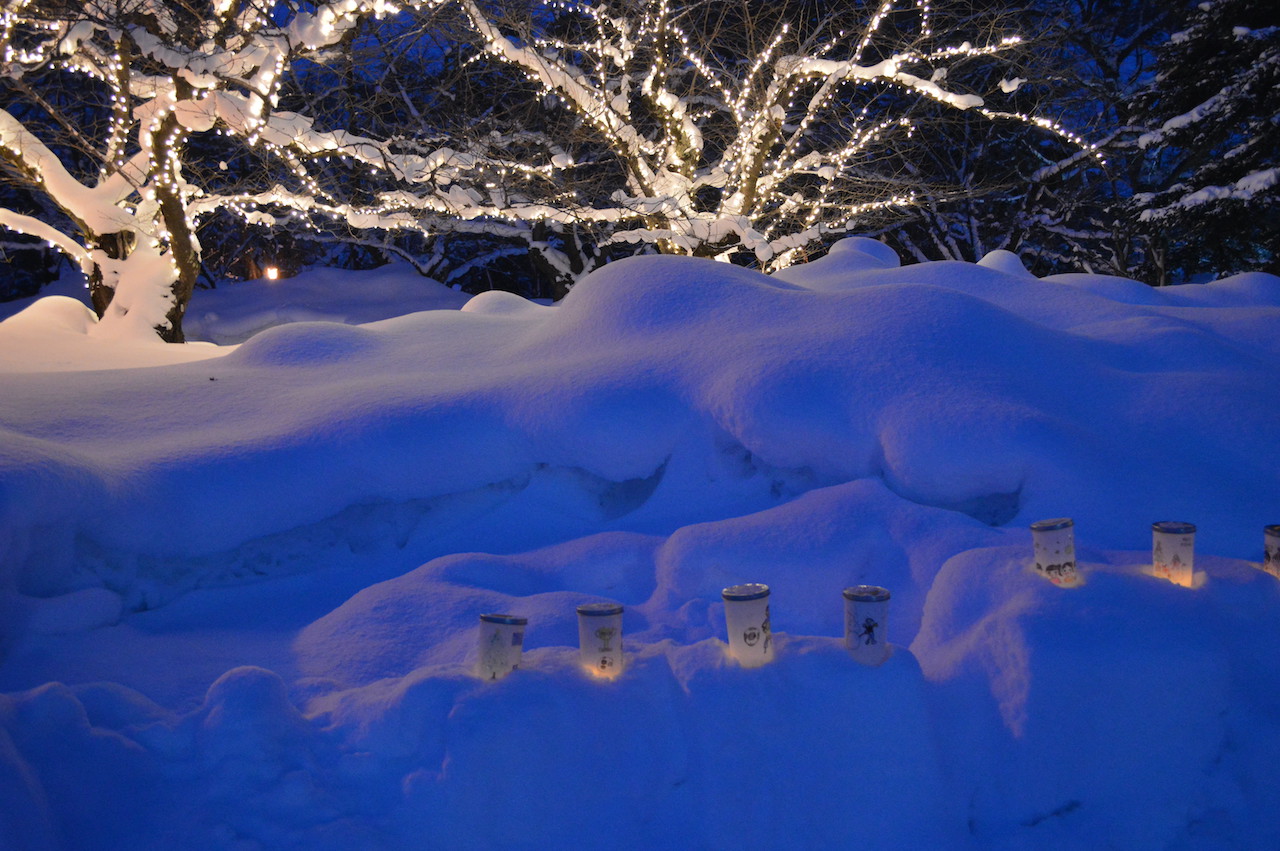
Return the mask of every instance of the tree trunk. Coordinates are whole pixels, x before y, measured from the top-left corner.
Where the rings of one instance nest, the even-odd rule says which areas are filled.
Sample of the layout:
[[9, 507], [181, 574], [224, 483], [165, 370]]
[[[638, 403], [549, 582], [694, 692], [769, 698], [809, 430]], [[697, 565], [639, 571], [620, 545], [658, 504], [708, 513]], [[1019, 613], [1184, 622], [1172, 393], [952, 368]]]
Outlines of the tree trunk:
[[[122, 260], [126, 258], [133, 244], [133, 235], [125, 230], [115, 233], [93, 236], [87, 241], [91, 249], [102, 251], [111, 260]], [[95, 265], [89, 277], [90, 298], [93, 308], [99, 319], [104, 316], [115, 295], [115, 288], [105, 280], [101, 266]]]

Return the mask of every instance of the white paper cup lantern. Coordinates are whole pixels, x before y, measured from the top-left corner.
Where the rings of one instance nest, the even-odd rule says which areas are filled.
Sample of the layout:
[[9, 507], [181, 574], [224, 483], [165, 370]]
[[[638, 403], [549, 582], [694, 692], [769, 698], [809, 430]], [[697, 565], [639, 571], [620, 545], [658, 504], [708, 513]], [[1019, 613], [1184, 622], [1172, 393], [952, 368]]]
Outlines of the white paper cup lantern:
[[1173, 521], [1161, 521], [1153, 524], [1153, 574], [1188, 588], [1193, 585], [1195, 525], [1189, 523]]
[[1264, 554], [1263, 569], [1280, 579], [1280, 524], [1264, 526]]
[[773, 659], [773, 645], [771, 629], [768, 586], [756, 582], [725, 588], [722, 593], [724, 603], [730, 655], [744, 667], [760, 667]]
[[623, 667], [622, 638], [622, 624], [623, 606], [615, 603], [592, 603], [577, 606], [579, 628], [580, 658], [583, 666], [594, 675], [604, 678], [614, 678], [621, 674]]
[[492, 680], [503, 678], [518, 666], [522, 657], [524, 635], [527, 624], [527, 618], [506, 614], [481, 614], [480, 618], [478, 675], [483, 679]]
[[887, 638], [887, 627], [890, 592], [881, 586], [860, 585], [844, 589], [843, 593], [845, 609], [845, 645], [857, 662], [874, 666], [882, 663], [889, 657], [889, 644]]
[[1070, 518], [1057, 518], [1033, 523], [1030, 527], [1032, 533], [1036, 572], [1057, 585], [1067, 587], [1079, 584], [1074, 547], [1073, 522]]

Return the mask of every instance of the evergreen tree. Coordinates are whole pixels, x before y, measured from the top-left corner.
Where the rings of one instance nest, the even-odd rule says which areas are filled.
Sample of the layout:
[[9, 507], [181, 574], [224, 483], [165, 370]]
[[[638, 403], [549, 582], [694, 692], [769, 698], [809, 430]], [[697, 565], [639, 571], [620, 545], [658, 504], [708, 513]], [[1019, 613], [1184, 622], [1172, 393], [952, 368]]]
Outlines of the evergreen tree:
[[932, 145], [927, 163], [941, 181], [962, 191], [933, 197], [913, 210], [912, 217], [883, 234], [905, 254], [920, 260], [976, 260], [995, 248], [1013, 251], [1037, 274], [1078, 271], [1126, 275], [1142, 259], [1144, 248], [1127, 209], [1140, 165], [1135, 141], [1141, 131], [1131, 123], [1132, 98], [1154, 77], [1155, 51], [1167, 38], [1168, 26], [1176, 9], [1163, 0], [1027, 0], [1025, 6], [1007, 10], [1027, 39], [1025, 51], [1007, 56], [1009, 63], [997, 81], [1008, 80], [1007, 108], [1058, 120], [1090, 144], [1073, 145], [1051, 135], [1022, 133], [1008, 124], [975, 121], [965, 115], [935, 129], [948, 143]]
[[1185, 27], [1171, 37], [1158, 54], [1159, 72], [1152, 85], [1135, 99], [1137, 117], [1150, 129], [1138, 141], [1144, 152], [1141, 192], [1134, 197], [1133, 214], [1153, 242], [1145, 273], [1153, 283], [1173, 283], [1248, 270], [1280, 271], [1280, 9], [1272, 0], [1207, 0], [1188, 10]]

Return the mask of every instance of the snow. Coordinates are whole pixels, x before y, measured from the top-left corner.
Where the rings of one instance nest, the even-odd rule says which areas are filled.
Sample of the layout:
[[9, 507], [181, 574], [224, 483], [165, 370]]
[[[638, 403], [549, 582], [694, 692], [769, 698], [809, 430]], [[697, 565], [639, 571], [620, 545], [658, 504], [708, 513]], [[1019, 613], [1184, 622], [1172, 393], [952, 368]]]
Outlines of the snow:
[[1273, 167], [1250, 172], [1230, 185], [1220, 186], [1216, 185], [1203, 187], [1182, 196], [1166, 207], [1146, 210], [1141, 213], [1140, 220], [1147, 221], [1156, 219], [1177, 209], [1185, 209], [1220, 201], [1249, 201], [1256, 195], [1269, 191], [1280, 182], [1280, 168]]
[[198, 292], [183, 322], [188, 337], [224, 345], [241, 342], [269, 327], [291, 322], [318, 321], [360, 324], [419, 311], [462, 308], [470, 297], [421, 276], [407, 264], [397, 263], [366, 271], [311, 269], [295, 277], [276, 280], [223, 284], [215, 289]]
[[[1157, 290], [1126, 279], [1076, 274], [1036, 280], [1013, 254], [905, 266], [880, 242], [849, 238], [821, 259], [771, 276], [716, 262], [658, 255], [610, 263], [550, 307], [498, 292], [465, 298], [400, 266], [360, 273], [314, 270], [287, 281], [229, 284], [195, 294], [183, 347], [105, 336], [82, 304], [66, 296], [40, 300], [0, 323], [0, 844], [7, 848], [812, 847], [983, 848], [1266, 848], [1280, 844], [1269, 802], [1280, 772], [1280, 583], [1261, 568], [1263, 525], [1280, 522], [1280, 421], [1269, 392], [1280, 364], [1280, 279], [1262, 273]], [[745, 581], [769, 584], [777, 660], [750, 671], [725, 658], [722, 588]], [[890, 660], [861, 668], [842, 647], [842, 587], [867, 583], [891, 589]], [[578, 667], [575, 605], [607, 599], [624, 604], [626, 673], [614, 682], [591, 678]], [[498, 683], [475, 679], [477, 616], [509, 611], [529, 618], [522, 667]], [[1063, 590], [1033, 573], [1029, 523], [1073, 516], [1083, 586]], [[1150, 523], [1168, 518], [1198, 524], [1195, 588], [1150, 576]]]

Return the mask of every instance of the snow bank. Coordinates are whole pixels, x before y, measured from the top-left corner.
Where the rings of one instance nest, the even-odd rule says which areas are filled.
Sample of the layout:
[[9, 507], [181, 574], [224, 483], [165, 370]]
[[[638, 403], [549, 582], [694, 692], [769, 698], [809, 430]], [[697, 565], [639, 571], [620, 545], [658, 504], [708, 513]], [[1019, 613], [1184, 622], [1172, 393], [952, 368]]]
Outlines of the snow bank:
[[[228, 670], [189, 711], [165, 710], [131, 689], [113, 685], [45, 686], [0, 697], [0, 727], [13, 741], [0, 769], [27, 780], [5, 802], [40, 800], [19, 825], [34, 836], [50, 823], [83, 848], [229, 848], [246, 838], [271, 848], [398, 848], [426, 841], [441, 847], [547, 847], [605, 842], [627, 847], [842, 847], [869, 840], [892, 847], [1079, 847], [1102, 835], [1128, 847], [1217, 844], [1229, 847], [1270, 847], [1280, 834], [1266, 814], [1280, 750], [1276, 706], [1280, 630], [1272, 616], [1280, 599], [1274, 579], [1240, 562], [1216, 560], [1202, 589], [1193, 592], [1144, 575], [1131, 563], [1086, 562], [1084, 588], [1058, 590], [1026, 570], [1025, 546], [972, 549], [947, 561], [930, 590], [920, 639], [878, 668], [859, 668], [835, 638], [779, 632], [779, 658], [765, 669], [743, 670], [727, 660], [720, 638], [646, 640], [648, 612], [628, 613], [628, 671], [618, 682], [595, 681], [579, 670], [566, 612], [591, 592], [524, 592], [505, 600], [532, 618], [523, 668], [499, 683], [478, 682], [451, 654], [474, 639], [470, 622], [492, 599], [466, 591], [469, 579], [448, 563], [369, 589], [319, 630], [332, 637], [344, 621], [345, 645], [399, 652], [387, 678], [326, 659], [343, 677], [356, 670], [360, 686], [311, 675], [288, 682], [261, 667]], [[613, 535], [583, 546], [607, 563], [610, 549], [634, 559], [647, 542]], [[535, 586], [555, 583], [551, 557], [536, 558], [508, 569], [507, 584], [526, 571]], [[401, 618], [401, 640], [425, 652], [417, 660], [366, 632]], [[435, 651], [436, 629], [456, 639], [454, 650]], [[835, 571], [818, 571], [803, 582], [836, 580]], [[779, 603], [800, 581], [774, 586]], [[580, 587], [572, 562], [564, 586]], [[302, 648], [321, 649], [308, 629]], [[403, 601], [417, 590], [424, 609]]]
[[[1011, 256], [905, 267], [880, 243], [850, 239], [820, 261], [771, 277], [709, 261], [642, 257], [600, 269], [553, 308], [490, 292], [463, 306], [365, 322], [302, 321], [271, 327], [235, 346], [157, 347], [137, 366], [84, 370], [82, 315], [55, 301], [0, 324], [0, 696], [0, 831], [16, 847], [136, 848], [671, 847], [1092, 847], [1276, 847], [1280, 830], [1265, 814], [1280, 774], [1280, 583], [1258, 568], [1263, 524], [1280, 522], [1280, 468], [1267, 462], [1280, 438], [1268, 388], [1280, 367], [1280, 279], [1260, 274], [1162, 291], [1091, 275], [1036, 280]], [[768, 582], [778, 654], [772, 666], [745, 671], [725, 657], [722, 587], [748, 581]], [[866, 582], [891, 588], [889, 662], [860, 668], [841, 647], [841, 588]], [[614, 683], [592, 679], [577, 667], [575, 605], [600, 599], [623, 602], [627, 673]], [[522, 668], [497, 684], [473, 678], [478, 613], [505, 610], [529, 617]], [[1029, 569], [1031, 520], [1074, 516], [1082, 587], [1057, 589]], [[1151, 521], [1197, 522], [1197, 587], [1181, 588], [1149, 575]], [[37, 363], [17, 367], [33, 332], [56, 340]]]
[[[68, 469], [42, 485], [44, 522], [62, 533], [36, 533], [16, 491], [0, 508], [0, 523], [11, 538], [4, 567], [10, 587], [50, 594], [96, 583], [159, 603], [166, 587], [201, 585], [209, 558], [220, 564], [271, 536], [336, 521], [359, 505], [413, 513], [407, 505], [487, 491], [519, 500], [537, 480], [553, 479], [554, 500], [598, 500], [617, 528], [655, 528], [626, 518], [635, 512], [669, 530], [691, 503], [761, 509], [809, 489], [864, 479], [877, 480], [904, 499], [1003, 525], [1070, 513], [1106, 547], [1137, 547], [1153, 517], [1196, 518], [1206, 547], [1223, 555], [1252, 556], [1259, 527], [1271, 520], [1280, 471], [1259, 461], [1280, 439], [1280, 424], [1260, 391], [1275, 375], [1280, 289], [1269, 275], [1154, 292], [1155, 302], [1138, 304], [1129, 288], [1099, 278], [1041, 281], [980, 265], [941, 262], [899, 268], [858, 243], [774, 279], [736, 267], [676, 257], [636, 258], [611, 265], [584, 280], [557, 308], [515, 308], [510, 297], [488, 295], [467, 311], [429, 311], [359, 326], [307, 321], [270, 328], [231, 351], [186, 346], [201, 360], [128, 370], [11, 376], [5, 383], [0, 420], [9, 445], [35, 441]], [[57, 310], [42, 324], [15, 318], [0, 326], [0, 338], [20, 342], [28, 325], [66, 324]], [[24, 448], [5, 466], [10, 480], [30, 452]]]

